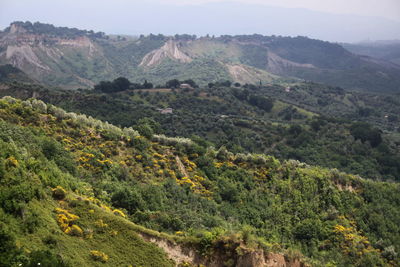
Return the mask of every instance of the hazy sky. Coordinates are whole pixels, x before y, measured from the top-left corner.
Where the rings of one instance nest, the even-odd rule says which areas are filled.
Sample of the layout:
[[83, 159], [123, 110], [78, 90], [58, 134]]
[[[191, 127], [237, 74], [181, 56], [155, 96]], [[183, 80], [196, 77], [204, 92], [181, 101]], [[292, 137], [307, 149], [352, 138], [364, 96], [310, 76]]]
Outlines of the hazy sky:
[[283, 35], [303, 35], [315, 38], [332, 41], [346, 41], [350, 42], [371, 39], [400, 39], [400, 0], [239, 0], [233, 1], [211, 0], [81, 0], [0, 0], [0, 28], [4, 30], [12, 21], [21, 20], [39, 21], [53, 24], [57, 26], [65, 26], [121, 34], [137, 34], [160, 33], [166, 34], [183, 33], [202, 35], [208, 33], [217, 35], [222, 34], [249, 34], [253, 33]]
[[[233, 2], [252, 3], [291, 8], [304, 8], [319, 11], [341, 14], [352, 14], [372, 16], [378, 16], [400, 21], [400, 0], [237, 0]], [[152, 2], [177, 4], [181, 5], [188, 4], [198, 4], [214, 2], [225, 2], [222, 0], [153, 0]]]

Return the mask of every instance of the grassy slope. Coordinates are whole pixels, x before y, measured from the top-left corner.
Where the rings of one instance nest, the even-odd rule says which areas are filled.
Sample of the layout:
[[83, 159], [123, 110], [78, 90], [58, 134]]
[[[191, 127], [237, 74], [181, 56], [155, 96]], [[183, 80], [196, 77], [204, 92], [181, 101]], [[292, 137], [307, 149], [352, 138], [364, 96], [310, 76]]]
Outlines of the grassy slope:
[[[138, 236], [138, 229], [135, 225], [123, 218], [116, 216], [112, 213], [101, 208], [96, 205], [77, 199], [76, 195], [70, 194], [67, 200], [61, 202], [48, 199], [40, 201], [34, 200], [25, 208], [31, 212], [35, 212], [40, 218], [40, 222], [34, 233], [26, 234], [22, 229], [17, 235], [17, 242], [23, 246], [27, 251], [43, 250], [51, 248], [59, 254], [66, 262], [72, 266], [173, 266], [173, 263], [167, 259], [165, 253], [158, 247], [150, 243], [145, 242], [142, 238]], [[57, 224], [54, 209], [61, 207], [66, 209], [72, 213], [79, 216], [77, 223], [82, 229], [93, 231], [93, 238], [71, 236], [64, 233]], [[105, 263], [93, 260], [91, 257], [91, 250], [101, 251], [109, 256], [109, 260]], [[106, 227], [100, 227], [96, 224], [101, 220], [109, 226]], [[47, 240], [52, 240], [53, 244], [46, 244]], [[14, 223], [17, 225], [21, 222], [17, 219]], [[92, 214], [90, 210], [94, 211]]]

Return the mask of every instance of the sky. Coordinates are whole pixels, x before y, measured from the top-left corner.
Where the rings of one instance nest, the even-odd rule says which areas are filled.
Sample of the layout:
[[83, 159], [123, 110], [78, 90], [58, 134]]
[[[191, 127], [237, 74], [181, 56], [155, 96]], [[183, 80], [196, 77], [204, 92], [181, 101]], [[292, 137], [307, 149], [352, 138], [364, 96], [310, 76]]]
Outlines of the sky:
[[[299, 0], [237, 0], [236, 2], [268, 5], [271, 6], [276, 6], [290, 8], [303, 8], [318, 11], [340, 14], [350, 14], [370, 16], [377, 16], [389, 19], [400, 21], [400, 0]], [[191, 4], [201, 4], [215, 2], [224, 2], [220, 0], [159, 0], [152, 2], [164, 3], [168, 3], [180, 5]]]
[[230, 34], [249, 34], [256, 33], [268, 35], [278, 35], [303, 36], [330, 41], [347, 42], [354, 42], [368, 40], [379, 40], [400, 39], [400, 0], [259, 0], [194, 0], [84, 0], [0, 0], [0, 29], [4, 29], [13, 21], [17, 20], [49, 23], [59, 26], [73, 27], [109, 33], [133, 35], [155, 33], [169, 34], [184, 33], [202, 35], [209, 34], [213, 35]]

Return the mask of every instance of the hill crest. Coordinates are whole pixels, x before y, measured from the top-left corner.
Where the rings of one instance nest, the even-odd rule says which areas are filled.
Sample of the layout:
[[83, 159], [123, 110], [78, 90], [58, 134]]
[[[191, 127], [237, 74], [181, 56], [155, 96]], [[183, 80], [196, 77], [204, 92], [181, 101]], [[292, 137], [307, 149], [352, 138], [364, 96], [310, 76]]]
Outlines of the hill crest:
[[[16, 22], [0, 34], [0, 64], [10, 63], [26, 72], [29, 76], [44, 83], [67, 88], [90, 87], [102, 80], [108, 80], [123, 76], [133, 81], [149, 80], [156, 84], [161, 84], [170, 79], [192, 79], [202, 85], [220, 80], [231, 80], [235, 82], [258, 84], [260, 80], [266, 83], [279, 82], [296, 78], [326, 83], [351, 89], [377, 91], [397, 91], [400, 84], [400, 70], [382, 60], [371, 60], [352, 54], [337, 44], [301, 37], [290, 37], [251, 35], [208, 37], [198, 37], [190, 35], [178, 35], [172, 36], [154, 35], [142, 36], [137, 39], [128, 39], [124, 37], [111, 38], [102, 33], [54, 26], [40, 23]], [[246, 79], [241, 79], [241, 75], [235, 75], [233, 65], [240, 65], [247, 70]]]

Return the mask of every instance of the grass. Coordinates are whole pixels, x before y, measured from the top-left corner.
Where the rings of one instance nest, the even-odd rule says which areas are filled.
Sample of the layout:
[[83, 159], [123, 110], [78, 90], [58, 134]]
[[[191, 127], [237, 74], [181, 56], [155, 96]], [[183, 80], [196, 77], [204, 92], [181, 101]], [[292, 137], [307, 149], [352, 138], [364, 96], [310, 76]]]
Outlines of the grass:
[[[72, 266], [174, 266], [174, 262], [168, 259], [166, 254], [162, 249], [151, 243], [144, 241], [137, 233], [142, 232], [152, 236], [157, 236], [174, 240], [171, 236], [159, 233], [134, 224], [127, 220], [82, 199], [79, 200], [71, 194], [68, 201], [56, 201], [48, 199], [40, 201], [36, 200], [32, 201], [29, 205], [29, 209], [35, 212], [40, 219], [40, 223], [36, 230], [30, 234], [20, 233], [17, 244], [22, 244], [26, 251], [42, 250], [50, 247]], [[55, 207], [61, 207], [80, 217], [76, 222], [85, 232], [93, 231], [93, 238], [87, 236], [81, 237], [71, 236], [62, 232], [56, 221], [56, 215], [54, 211]], [[92, 250], [100, 251], [106, 254], [109, 258], [106, 262], [96, 261], [90, 256]], [[102, 220], [106, 227], [99, 227], [96, 223]], [[53, 245], [46, 243], [51, 241]]]
[[295, 107], [300, 114], [304, 115], [309, 118], [311, 118], [315, 116], [319, 116], [316, 113], [312, 112], [291, 104], [286, 103], [282, 101], [276, 100], [274, 103], [274, 105], [270, 113], [273, 116], [278, 116], [278, 114], [284, 110], [289, 107]]

